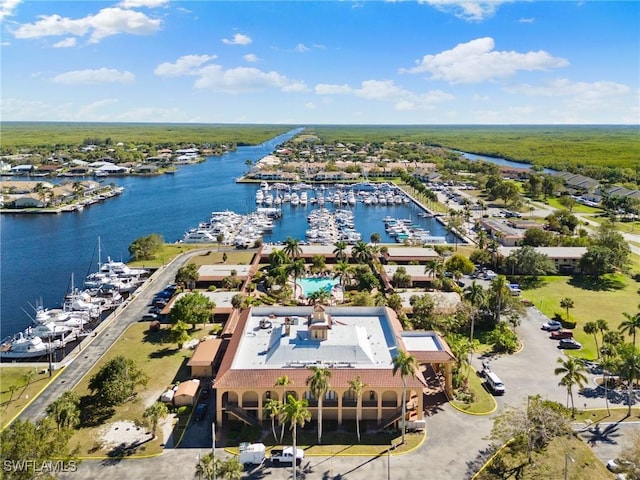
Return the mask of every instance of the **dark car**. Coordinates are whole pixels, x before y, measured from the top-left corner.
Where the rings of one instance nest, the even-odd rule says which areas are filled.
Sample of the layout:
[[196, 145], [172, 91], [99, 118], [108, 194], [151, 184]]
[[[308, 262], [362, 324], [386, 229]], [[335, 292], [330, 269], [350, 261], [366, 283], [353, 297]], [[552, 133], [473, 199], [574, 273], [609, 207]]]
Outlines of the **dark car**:
[[566, 329], [565, 329], [560, 330], [551, 332], [550, 338], [553, 339], [558, 340], [572, 338], [574, 333], [570, 330]]
[[202, 390], [201, 394], [201, 398], [206, 399], [210, 396], [210, 388], [209, 386], [205, 386]]
[[575, 339], [571, 338], [567, 338], [565, 339], [561, 339], [559, 342], [558, 348], [565, 349], [579, 349], [582, 347], [580, 343], [578, 343]]
[[207, 410], [207, 404], [205, 403], [201, 403], [197, 404], [194, 410], [194, 420], [197, 421], [201, 421], [205, 417]]

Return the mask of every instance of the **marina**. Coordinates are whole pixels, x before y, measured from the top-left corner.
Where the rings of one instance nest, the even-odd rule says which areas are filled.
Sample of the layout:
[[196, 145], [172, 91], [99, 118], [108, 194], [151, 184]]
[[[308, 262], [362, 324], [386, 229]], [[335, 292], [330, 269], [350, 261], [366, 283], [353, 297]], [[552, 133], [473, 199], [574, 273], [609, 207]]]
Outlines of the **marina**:
[[[173, 175], [150, 177], [116, 177], [108, 179], [125, 189], [122, 194], [104, 202], [64, 215], [17, 215], [7, 214], [0, 216], [0, 229], [2, 233], [2, 246], [0, 250], [2, 294], [0, 309], [0, 339], [24, 330], [33, 323], [22, 309], [27, 305], [40, 304], [51, 307], [58, 306], [68, 291], [71, 274], [83, 279], [96, 269], [86, 267], [91, 263], [97, 237], [101, 238], [103, 248], [116, 260], [122, 262], [129, 260], [128, 246], [137, 238], [158, 232], [168, 242], [178, 242], [191, 229], [199, 230], [202, 222], [210, 222], [213, 212], [233, 212], [243, 216], [270, 207], [256, 204], [256, 193], [260, 188], [260, 183], [237, 183], [236, 179], [245, 173], [247, 160], [255, 161], [269, 154], [278, 146], [298, 133], [298, 128], [257, 146], [240, 147], [235, 151], [219, 156], [209, 157], [205, 162], [182, 167]], [[267, 182], [273, 205], [262, 213], [279, 211], [282, 218], [271, 218], [271, 230], [262, 232], [263, 242], [281, 242], [290, 236], [307, 242], [308, 217], [312, 210], [323, 206], [335, 211], [337, 192], [341, 209], [353, 212], [353, 229], [367, 242], [373, 233], [379, 233], [382, 243], [394, 243], [396, 239], [386, 233], [383, 219], [387, 216], [394, 218], [408, 218], [434, 236], [442, 236], [452, 243], [454, 239], [436, 219], [418, 216], [426, 212], [411, 201], [389, 204], [373, 203], [374, 184], [362, 184], [352, 189], [355, 202], [350, 205], [349, 190], [320, 184], [315, 191], [309, 184], [280, 184]], [[299, 205], [302, 192], [307, 192], [307, 206]], [[294, 193], [298, 198], [297, 206], [293, 204]], [[341, 204], [343, 196], [348, 204]]]

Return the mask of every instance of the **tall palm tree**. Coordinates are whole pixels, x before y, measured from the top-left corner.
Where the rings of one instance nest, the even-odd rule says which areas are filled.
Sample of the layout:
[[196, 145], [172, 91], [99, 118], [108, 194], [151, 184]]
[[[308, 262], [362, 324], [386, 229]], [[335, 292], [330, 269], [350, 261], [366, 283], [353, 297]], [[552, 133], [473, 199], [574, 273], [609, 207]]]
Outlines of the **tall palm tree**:
[[473, 351], [474, 326], [476, 318], [482, 307], [486, 302], [486, 296], [484, 288], [474, 280], [473, 280], [471, 284], [464, 289], [464, 296], [470, 303], [473, 308], [473, 311], [471, 317], [471, 326], [469, 339], [472, 345], [470, 353], [469, 363], [471, 363]]
[[[297, 450], [296, 446], [297, 442], [297, 426], [304, 427], [304, 424], [311, 419], [311, 413], [308, 409], [308, 403], [306, 399], [297, 400], [291, 395], [289, 395], [286, 403], [283, 408], [283, 423], [291, 423], [293, 454], [296, 458]], [[297, 466], [295, 459], [292, 463], [292, 476], [293, 480], [296, 480]]]
[[486, 248], [487, 242], [487, 234], [485, 230], [484, 229], [480, 229], [477, 233], [477, 245], [478, 249], [483, 250]]
[[282, 406], [281, 402], [277, 400], [270, 398], [264, 406], [264, 410], [265, 414], [269, 416], [271, 419], [272, 432], [274, 437], [274, 441], [277, 442], [278, 438], [275, 429], [275, 418], [281, 414]]
[[[287, 386], [293, 384], [293, 381], [285, 374], [276, 379], [274, 386], [279, 387], [277, 386], [282, 386], [282, 408], [284, 409], [286, 402], [286, 392]], [[281, 426], [280, 443], [283, 439], [285, 422], [283, 420]]]
[[26, 390], [29, 386], [35, 375], [35, 373], [33, 370], [29, 370], [24, 376], [26, 382], [18, 398], [21, 398], [24, 394]]
[[354, 271], [354, 267], [345, 261], [339, 261], [333, 269], [334, 273], [334, 278], [339, 277], [340, 285], [344, 288], [346, 284], [350, 281]]
[[596, 322], [594, 321], [589, 321], [584, 324], [583, 329], [584, 332], [589, 335], [593, 335], [596, 347], [597, 355], [598, 360], [600, 357], [600, 350], [598, 345], [597, 334], [599, 330], [598, 331], [598, 326]]
[[349, 390], [354, 392], [356, 396], [356, 423], [358, 443], [360, 443], [361, 439], [360, 434], [360, 420], [362, 399], [363, 391], [369, 385], [362, 382], [361, 378], [359, 375], [354, 379], [349, 381]]
[[340, 240], [335, 243], [333, 253], [335, 254], [336, 258], [339, 262], [342, 261], [346, 261], [347, 257], [346, 250], [348, 247], [347, 243], [344, 241]]
[[369, 245], [365, 241], [359, 240], [352, 248], [351, 255], [356, 263], [365, 264], [369, 262], [372, 258], [371, 250]]
[[496, 302], [494, 314], [495, 321], [499, 323], [502, 309], [506, 298], [508, 294], [507, 281], [506, 277], [503, 275], [499, 275], [493, 279], [491, 283], [491, 293]]
[[566, 320], [568, 323], [569, 319], [569, 309], [574, 308], [574, 301], [570, 298], [569, 297], [565, 297], [560, 300], [560, 307], [565, 309], [566, 313]]
[[604, 344], [604, 333], [609, 330], [609, 326], [607, 321], [604, 319], [597, 319], [596, 322], [599, 332], [600, 330], [601, 338], [601, 339]]
[[398, 372], [401, 377], [403, 385], [402, 406], [402, 443], [405, 444], [406, 416], [406, 392], [407, 388], [406, 381], [406, 377], [410, 375], [415, 379], [415, 372], [418, 368], [418, 364], [416, 358], [402, 350], [398, 350], [397, 354], [393, 359], [393, 373], [394, 377]]
[[274, 270], [283, 265], [287, 263], [288, 260], [287, 255], [284, 251], [280, 249], [274, 248], [272, 252], [269, 254], [268, 258], [270, 270]]
[[67, 391], [47, 407], [46, 413], [53, 418], [59, 430], [67, 428], [72, 428], [80, 423], [80, 407], [79, 409], [80, 400], [79, 396], [73, 391]]
[[313, 372], [306, 380], [306, 384], [310, 389], [318, 403], [318, 443], [321, 444], [322, 430], [322, 410], [324, 397], [330, 388], [329, 380], [332, 376], [330, 369], [314, 366], [310, 366], [309, 369]]
[[628, 312], [623, 312], [623, 316], [627, 319], [620, 324], [619, 329], [620, 332], [628, 334], [632, 336], [632, 343], [635, 348], [636, 342], [636, 333], [640, 328], [640, 313], [632, 314], [626, 313]]
[[300, 247], [299, 240], [288, 236], [284, 243], [283, 252], [291, 258], [296, 258], [296, 259], [300, 256], [302, 252], [302, 248]]
[[221, 464], [221, 475], [223, 479], [228, 480], [240, 480], [242, 477], [244, 469], [243, 465], [239, 462], [238, 458], [234, 457], [226, 461]]
[[613, 371], [616, 366], [616, 363], [612, 357], [608, 355], [606, 357], [604, 354], [600, 364], [603, 374], [603, 380], [605, 391], [605, 399], [607, 411], [607, 414], [610, 415], [610, 411], [608, 399], [608, 390], [609, 376], [611, 371]]
[[640, 370], [640, 354], [633, 344], [624, 343], [618, 347], [619, 357], [620, 361], [618, 365], [620, 374], [628, 383], [628, 416], [631, 416], [631, 407], [632, 403], [634, 382], [637, 378], [637, 374]]
[[302, 275], [305, 271], [305, 264], [303, 259], [299, 258], [288, 265], [287, 270], [289, 274], [293, 274], [294, 278], [294, 283], [293, 294], [295, 298], [295, 293], [297, 282], [297, 278]]
[[444, 276], [445, 272], [444, 262], [441, 261], [441, 259], [433, 259], [426, 262], [424, 273], [432, 277], [433, 278], [440, 279]]
[[562, 365], [554, 370], [554, 375], [563, 375], [559, 383], [560, 386], [565, 386], [567, 390], [567, 393], [571, 400], [572, 418], [575, 417], [575, 408], [573, 394], [573, 387], [577, 385], [580, 389], [588, 382], [586, 375], [585, 377], [586, 368], [582, 359], [571, 357], [564, 358], [558, 358], [556, 361]]
[[492, 264], [495, 271], [497, 271], [500, 244], [497, 240], [493, 239], [488, 242], [486, 249], [490, 253], [492, 260]]

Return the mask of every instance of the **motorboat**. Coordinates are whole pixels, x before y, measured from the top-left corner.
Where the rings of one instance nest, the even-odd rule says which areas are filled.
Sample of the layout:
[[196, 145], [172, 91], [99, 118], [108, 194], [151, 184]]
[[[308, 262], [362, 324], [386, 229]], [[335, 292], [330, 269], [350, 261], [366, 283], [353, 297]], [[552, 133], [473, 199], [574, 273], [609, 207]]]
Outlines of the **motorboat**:
[[13, 359], [36, 358], [44, 356], [60, 345], [60, 341], [54, 342], [44, 342], [39, 336], [26, 335], [20, 332], [11, 340], [3, 344], [0, 350], [0, 357], [4, 359]]

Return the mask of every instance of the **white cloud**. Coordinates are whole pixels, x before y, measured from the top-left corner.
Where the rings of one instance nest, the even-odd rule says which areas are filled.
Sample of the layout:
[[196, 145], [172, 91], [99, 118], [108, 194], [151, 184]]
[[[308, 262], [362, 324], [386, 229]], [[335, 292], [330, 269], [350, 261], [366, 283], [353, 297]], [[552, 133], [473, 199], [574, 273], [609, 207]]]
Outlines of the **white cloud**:
[[151, 8], [155, 8], [160, 7], [169, 3], [169, 0], [123, 0], [117, 5], [125, 9], [142, 7]]
[[230, 93], [251, 92], [263, 91], [267, 89], [274, 88], [278, 89], [284, 92], [299, 92], [308, 90], [306, 86], [303, 82], [292, 80], [274, 71], [268, 72], [264, 72], [258, 69], [250, 67], [238, 67], [225, 70], [221, 65], [207, 65], [201, 69], [199, 73], [200, 77], [195, 81], [195, 87], [199, 89], [208, 89], [216, 91], [222, 91]]
[[591, 83], [585, 82], [573, 82], [565, 78], [560, 78], [541, 85], [535, 86], [528, 84], [523, 84], [504, 89], [510, 93], [516, 93], [531, 96], [563, 97], [572, 96], [577, 96], [586, 99], [601, 99], [628, 94], [631, 90], [628, 86], [614, 82], [600, 81]]
[[16, 8], [23, 0], [0, 0], [0, 21], [9, 16], [13, 16], [13, 12]]
[[69, 37], [67, 38], [62, 40], [54, 44], [53, 45], [54, 48], [67, 48], [76, 46], [77, 41], [75, 37]]
[[88, 84], [111, 83], [130, 83], [135, 80], [135, 76], [131, 72], [105, 68], [97, 69], [89, 69], [65, 72], [56, 76], [52, 79], [52, 82], [72, 85], [75, 84]]
[[415, 93], [405, 89], [397, 85], [391, 80], [366, 80], [361, 82], [360, 88], [353, 88], [346, 84], [341, 85], [329, 84], [317, 84], [314, 90], [317, 95], [345, 95], [350, 94], [364, 99], [388, 102], [393, 103], [396, 110], [433, 109], [435, 104], [453, 100], [455, 96], [439, 90], [435, 90], [424, 93]]
[[490, 0], [480, 1], [458, 0], [419, 0], [419, 3], [427, 4], [445, 13], [452, 13], [457, 17], [467, 21], [481, 21], [494, 15], [499, 5], [511, 0]]
[[401, 69], [400, 73], [431, 73], [431, 79], [444, 80], [451, 83], [478, 83], [483, 81], [512, 76], [520, 70], [532, 71], [537, 70], [543, 70], [568, 66], [569, 62], [565, 59], [555, 57], [542, 50], [534, 52], [521, 53], [513, 51], [494, 51], [494, 39], [488, 37], [475, 39], [467, 43], [456, 45], [453, 49], [444, 51], [435, 55], [426, 55], [420, 60], [416, 61], [417, 66], [409, 69]]
[[535, 23], [535, 18], [533, 17], [529, 18], [523, 18], [519, 19], [519, 23], [523, 23], [530, 24]]
[[252, 43], [252, 39], [248, 36], [243, 34], [237, 33], [236, 33], [231, 40], [226, 38], [222, 39], [222, 42], [228, 45], [248, 45]]
[[257, 62], [260, 59], [254, 54], [247, 54], [243, 56], [244, 60], [251, 63]]
[[198, 75], [200, 71], [200, 67], [205, 63], [217, 58], [215, 55], [186, 55], [181, 57], [174, 63], [165, 62], [157, 66], [153, 73], [159, 76], [171, 76], [194, 75]]
[[331, 84], [317, 84], [314, 89], [316, 94], [321, 95], [349, 94], [353, 92], [351, 88], [348, 84], [339, 85]]
[[298, 43], [294, 49], [296, 52], [300, 52], [301, 53], [311, 50], [302, 43]]
[[123, 33], [135, 35], [149, 35], [159, 30], [161, 26], [161, 20], [151, 18], [140, 12], [118, 8], [104, 8], [95, 15], [90, 15], [83, 18], [73, 19], [55, 14], [40, 16], [38, 21], [30, 24], [21, 24], [12, 32], [16, 38], [25, 39], [40, 38], [50, 36], [68, 35], [83, 36], [90, 32], [89, 43], [96, 43], [107, 37]]

